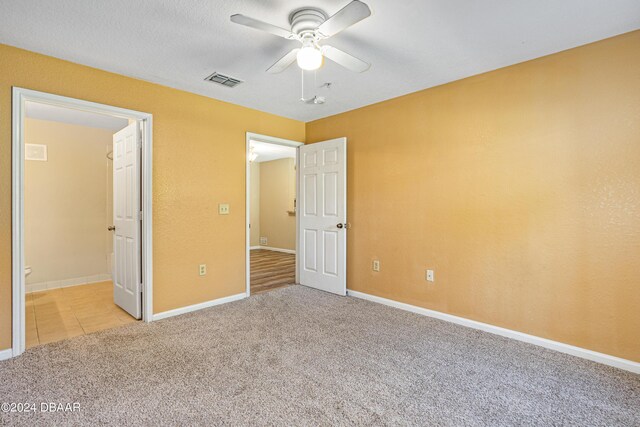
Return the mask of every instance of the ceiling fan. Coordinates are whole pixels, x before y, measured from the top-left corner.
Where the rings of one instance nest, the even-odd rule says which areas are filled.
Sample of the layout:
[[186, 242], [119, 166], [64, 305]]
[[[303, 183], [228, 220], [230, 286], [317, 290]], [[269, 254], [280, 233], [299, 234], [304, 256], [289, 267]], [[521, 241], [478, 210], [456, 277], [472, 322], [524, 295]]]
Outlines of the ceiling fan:
[[236, 13], [230, 17], [232, 22], [268, 32], [289, 40], [296, 40], [302, 43], [302, 47], [292, 50], [266, 70], [270, 73], [278, 73], [283, 71], [295, 61], [302, 70], [315, 70], [321, 67], [325, 57], [349, 70], [356, 72], [363, 72], [369, 69], [370, 64], [334, 47], [327, 45], [320, 45], [319, 42], [333, 36], [360, 21], [370, 16], [371, 12], [366, 4], [357, 0], [353, 0], [349, 4], [329, 18], [325, 12], [317, 8], [307, 7], [295, 10], [290, 14], [289, 19], [291, 30], [286, 29]]

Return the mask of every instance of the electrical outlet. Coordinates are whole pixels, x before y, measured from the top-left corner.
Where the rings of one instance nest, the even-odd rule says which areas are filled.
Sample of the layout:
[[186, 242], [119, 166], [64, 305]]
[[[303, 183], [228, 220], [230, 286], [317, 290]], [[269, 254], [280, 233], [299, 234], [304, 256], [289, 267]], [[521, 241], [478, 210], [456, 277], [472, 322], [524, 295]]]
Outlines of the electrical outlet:
[[434, 270], [426, 270], [425, 277], [426, 280], [432, 282], [434, 282]]
[[228, 215], [230, 212], [229, 204], [219, 204], [219, 214], [222, 215]]
[[264, 246], [268, 244], [268, 240], [267, 237], [260, 237], [260, 245]]
[[378, 272], [380, 271], [380, 261], [378, 260], [373, 260], [372, 265], [372, 270]]
[[199, 266], [199, 275], [202, 276], [206, 275], [207, 269], [206, 264], [202, 264], [200, 265]]

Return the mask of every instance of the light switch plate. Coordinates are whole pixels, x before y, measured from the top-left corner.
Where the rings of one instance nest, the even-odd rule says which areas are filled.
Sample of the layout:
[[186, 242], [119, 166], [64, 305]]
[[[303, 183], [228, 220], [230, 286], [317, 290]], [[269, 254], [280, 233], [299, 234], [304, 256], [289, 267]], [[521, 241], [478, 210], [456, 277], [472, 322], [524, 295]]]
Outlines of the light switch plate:
[[230, 209], [229, 204], [219, 204], [219, 214], [222, 215], [227, 215], [230, 213]]
[[372, 265], [372, 270], [378, 272], [380, 271], [380, 261], [378, 260], [373, 260]]
[[206, 275], [206, 273], [207, 269], [206, 264], [203, 264], [199, 265], [199, 275], [202, 276]]

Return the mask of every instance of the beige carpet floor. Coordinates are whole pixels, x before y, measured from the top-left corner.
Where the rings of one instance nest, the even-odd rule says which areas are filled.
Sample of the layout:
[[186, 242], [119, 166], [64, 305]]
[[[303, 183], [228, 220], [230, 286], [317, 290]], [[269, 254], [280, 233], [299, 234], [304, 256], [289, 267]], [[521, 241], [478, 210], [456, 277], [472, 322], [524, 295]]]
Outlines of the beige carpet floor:
[[0, 413], [0, 425], [179, 425], [302, 425], [557, 426], [640, 426], [640, 376], [538, 347], [353, 298], [340, 297], [298, 286], [273, 290], [248, 299], [149, 324], [138, 323], [32, 348], [20, 357], [0, 363], [0, 401], [28, 403], [80, 403], [78, 412], [34, 413]]

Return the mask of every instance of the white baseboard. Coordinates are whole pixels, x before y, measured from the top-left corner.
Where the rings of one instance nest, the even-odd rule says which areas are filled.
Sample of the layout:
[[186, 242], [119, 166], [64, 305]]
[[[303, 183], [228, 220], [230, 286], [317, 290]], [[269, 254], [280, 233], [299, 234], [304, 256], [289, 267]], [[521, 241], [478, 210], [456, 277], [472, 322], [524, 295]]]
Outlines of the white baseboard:
[[250, 246], [250, 250], [255, 250], [262, 249], [262, 247], [260, 246]]
[[287, 253], [291, 254], [295, 254], [296, 252], [295, 250], [285, 249], [272, 247], [264, 246], [260, 246], [259, 249], [274, 251], [279, 252]]
[[13, 352], [11, 348], [9, 349], [1, 350], [0, 353], [0, 361], [6, 360], [12, 358], [13, 356]]
[[95, 275], [75, 278], [54, 281], [25, 284], [25, 292], [29, 293], [42, 291], [61, 288], [95, 283], [112, 280], [112, 276], [109, 274], [99, 274]]
[[356, 291], [348, 290], [347, 295], [363, 299], [408, 311], [479, 330], [539, 346], [571, 355], [621, 369], [640, 374], [640, 363], [625, 359], [555, 341], [496, 326], [448, 314], [376, 296]]
[[163, 312], [153, 315], [153, 321], [159, 320], [184, 314], [218, 305], [227, 303], [243, 299], [247, 297], [246, 293], [242, 293], [233, 295], [209, 301], [188, 306]]

